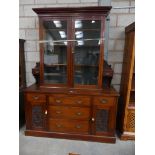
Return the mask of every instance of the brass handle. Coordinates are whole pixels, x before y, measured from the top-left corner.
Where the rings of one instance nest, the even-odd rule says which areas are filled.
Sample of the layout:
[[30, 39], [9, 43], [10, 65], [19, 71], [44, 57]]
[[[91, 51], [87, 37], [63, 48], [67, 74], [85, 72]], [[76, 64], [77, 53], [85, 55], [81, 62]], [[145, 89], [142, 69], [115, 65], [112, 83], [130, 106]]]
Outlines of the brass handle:
[[107, 101], [106, 99], [101, 99], [100, 102], [104, 104], [108, 102]]
[[60, 114], [62, 112], [60, 111], [56, 111], [56, 114]]
[[77, 101], [78, 104], [81, 104], [83, 102], [81, 101]]
[[61, 124], [57, 124], [55, 125], [59, 128], [63, 126]]
[[95, 118], [94, 118], [91, 119], [93, 123], [95, 120]]
[[47, 110], [45, 110], [45, 115], [47, 115]]
[[83, 113], [80, 112], [75, 113], [79, 116]]
[[33, 96], [33, 99], [38, 100], [40, 98], [37, 96]]
[[79, 129], [81, 128], [81, 125], [76, 125], [76, 128]]
[[56, 100], [56, 103], [61, 103], [61, 100]]
[[73, 91], [71, 90], [68, 92], [73, 93]]

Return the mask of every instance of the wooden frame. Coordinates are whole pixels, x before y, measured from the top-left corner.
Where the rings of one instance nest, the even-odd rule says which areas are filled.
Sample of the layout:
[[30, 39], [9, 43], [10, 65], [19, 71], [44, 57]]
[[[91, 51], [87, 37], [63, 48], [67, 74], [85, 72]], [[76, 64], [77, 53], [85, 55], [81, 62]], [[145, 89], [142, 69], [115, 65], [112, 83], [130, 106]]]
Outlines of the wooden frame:
[[135, 81], [131, 81], [133, 80], [133, 76], [135, 76], [134, 68], [135, 58], [135, 23], [133, 23], [131, 24], [125, 28], [125, 41], [124, 54], [123, 65], [121, 82], [120, 95], [118, 110], [118, 125], [117, 123], [118, 133], [119, 135], [121, 140], [134, 140], [135, 138], [135, 132], [134, 134], [135, 128], [135, 105], [132, 103], [135, 103], [135, 101], [130, 102], [130, 98], [131, 98], [130, 94], [132, 93], [135, 94], [135, 89], [131, 87]]

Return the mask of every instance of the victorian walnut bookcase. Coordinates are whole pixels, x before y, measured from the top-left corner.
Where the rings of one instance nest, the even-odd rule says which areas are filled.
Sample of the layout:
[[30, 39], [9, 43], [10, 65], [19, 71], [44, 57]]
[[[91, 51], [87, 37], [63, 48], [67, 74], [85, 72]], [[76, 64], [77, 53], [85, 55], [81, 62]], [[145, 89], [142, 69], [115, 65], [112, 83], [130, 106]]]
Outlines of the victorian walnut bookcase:
[[135, 23], [133, 23], [131, 24], [125, 28], [125, 43], [124, 54], [123, 65], [122, 74], [121, 85], [119, 102], [118, 111], [118, 122], [117, 120], [119, 135], [120, 135], [120, 139], [125, 140], [134, 140], [135, 138]]
[[106, 7], [92, 7], [70, 8], [38, 8], [32, 9], [39, 15], [39, 29], [40, 61], [32, 71], [36, 79], [36, 83], [25, 89], [26, 115], [26, 128], [25, 135], [48, 137], [75, 139], [93, 141], [115, 143], [115, 127], [117, 106], [118, 94], [110, 85], [112, 74], [113, 73], [110, 67], [104, 59], [104, 43], [105, 19], [112, 7], [108, 6]]

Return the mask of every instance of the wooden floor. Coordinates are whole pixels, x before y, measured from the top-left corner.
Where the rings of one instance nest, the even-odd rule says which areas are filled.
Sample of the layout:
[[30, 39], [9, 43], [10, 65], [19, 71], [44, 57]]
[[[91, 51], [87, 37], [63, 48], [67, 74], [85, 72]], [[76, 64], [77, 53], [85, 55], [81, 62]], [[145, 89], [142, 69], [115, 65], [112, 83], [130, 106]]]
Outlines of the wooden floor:
[[19, 134], [19, 142], [20, 140], [19, 149], [19, 155], [69, 155], [69, 153], [83, 155], [135, 155], [135, 142], [133, 141], [121, 141], [118, 139], [116, 140], [116, 144], [111, 144], [92, 142], [81, 141], [69, 140], [61, 139], [49, 138], [33, 137], [29, 136], [25, 136], [24, 133], [25, 127], [22, 127]]

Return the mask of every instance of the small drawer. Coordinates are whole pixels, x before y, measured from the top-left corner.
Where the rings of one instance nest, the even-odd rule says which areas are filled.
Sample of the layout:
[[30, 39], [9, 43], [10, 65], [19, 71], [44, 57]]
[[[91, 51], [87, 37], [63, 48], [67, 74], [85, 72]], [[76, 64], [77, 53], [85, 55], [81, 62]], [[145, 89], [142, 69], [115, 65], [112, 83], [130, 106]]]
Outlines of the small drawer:
[[62, 132], [73, 133], [81, 133], [79, 134], [83, 133], [88, 134], [89, 130], [89, 122], [87, 121], [72, 121], [64, 119], [49, 119], [49, 125], [48, 123], [49, 131], [57, 132], [61, 132], [64, 133]]
[[79, 107], [75, 107], [59, 106], [49, 106], [48, 109], [48, 117], [55, 118], [59, 118], [74, 119], [85, 120], [89, 120], [90, 118], [90, 108], [82, 107], [83, 108]]
[[34, 94], [30, 93], [32, 94], [27, 94], [26, 97], [27, 101], [32, 102], [46, 102], [46, 95], [42, 94], [32, 93]]
[[93, 102], [94, 100], [93, 104], [100, 105], [110, 105], [114, 104], [114, 99], [116, 98], [112, 97], [104, 97], [100, 96], [102, 97], [94, 97]]
[[50, 96], [49, 98], [49, 102], [50, 104], [61, 105], [65, 105], [80, 106], [90, 106], [90, 98], [86, 96], [64, 96], [59, 95], [55, 96]]

